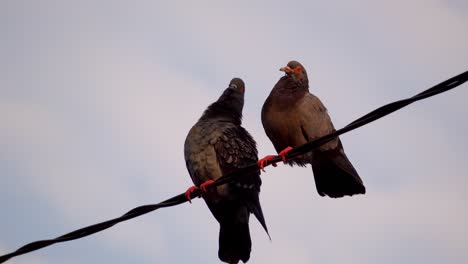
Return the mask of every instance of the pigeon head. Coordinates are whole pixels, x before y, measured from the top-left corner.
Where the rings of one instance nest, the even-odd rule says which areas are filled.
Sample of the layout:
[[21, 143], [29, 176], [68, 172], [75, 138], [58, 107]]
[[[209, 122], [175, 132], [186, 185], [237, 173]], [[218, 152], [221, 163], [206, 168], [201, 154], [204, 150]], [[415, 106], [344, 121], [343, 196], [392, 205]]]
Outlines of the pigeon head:
[[245, 85], [241, 78], [233, 78], [229, 84], [228, 88], [225, 89], [223, 93], [218, 100], [209, 106], [202, 117], [203, 118], [208, 118], [220, 117], [227, 118], [234, 122], [239, 124], [241, 123], [244, 100]]
[[243, 94], [245, 91], [245, 85], [242, 79], [238, 78], [233, 78], [230, 83], [229, 86], [229, 88], [234, 90], [235, 91], [239, 92]]
[[297, 61], [292, 61], [288, 62], [287, 66], [280, 68], [280, 72], [281, 71], [285, 72], [286, 75], [293, 79], [293, 81], [299, 84], [300, 85], [308, 85], [308, 80], [307, 73], [304, 67]]

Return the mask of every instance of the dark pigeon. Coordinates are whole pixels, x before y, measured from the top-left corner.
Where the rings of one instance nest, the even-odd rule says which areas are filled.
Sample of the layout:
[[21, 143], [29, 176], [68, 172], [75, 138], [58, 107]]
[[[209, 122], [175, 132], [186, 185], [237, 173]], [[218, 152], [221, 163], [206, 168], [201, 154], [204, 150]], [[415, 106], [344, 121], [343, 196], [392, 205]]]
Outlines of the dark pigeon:
[[[186, 165], [195, 186], [200, 186], [204, 189], [203, 183], [209, 183], [228, 173], [258, 161], [256, 143], [252, 137], [241, 125], [245, 86], [243, 81], [238, 78], [234, 78], [218, 100], [209, 106], [195, 125], [191, 128], [185, 142], [184, 150]], [[238, 178], [235, 182], [219, 186], [212, 191], [205, 191], [202, 195], [211, 212], [220, 224], [219, 243], [218, 255], [221, 260], [228, 263], [237, 263], [241, 260], [245, 263], [250, 259], [251, 241], [249, 229], [249, 217], [252, 212], [268, 234], [267, 228], [259, 200], [259, 195], [261, 183], [260, 172], [258, 171]]]
[[[265, 102], [262, 109], [262, 122], [266, 133], [276, 149], [283, 157], [292, 147], [296, 147], [335, 131], [334, 127], [325, 107], [319, 99], [309, 92], [308, 76], [305, 69], [298, 61], [290, 61], [287, 66], [279, 69], [285, 72], [285, 76], [281, 77], [272, 90]], [[317, 190], [320, 195], [336, 198], [358, 194], [365, 194], [365, 187], [357, 172], [345, 154], [341, 141], [338, 137], [307, 154], [288, 161], [290, 165], [306, 166], [311, 163], [313, 171]]]

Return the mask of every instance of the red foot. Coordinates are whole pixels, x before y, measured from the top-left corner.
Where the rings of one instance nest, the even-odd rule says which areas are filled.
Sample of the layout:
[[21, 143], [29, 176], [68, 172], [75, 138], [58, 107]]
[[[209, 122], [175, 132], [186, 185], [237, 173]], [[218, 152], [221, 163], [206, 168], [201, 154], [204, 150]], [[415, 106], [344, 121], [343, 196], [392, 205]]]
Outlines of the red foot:
[[200, 185], [200, 189], [205, 193], [208, 191], [208, 189], [207, 191], [208, 186], [212, 185], [215, 182], [212, 180], [208, 180], [206, 181]]
[[[215, 182], [212, 180], [208, 180], [206, 181], [200, 185], [200, 187], [201, 191], [205, 193], [208, 192], [208, 186], [212, 185]], [[191, 203], [191, 197], [194, 191], [198, 189], [200, 189], [196, 186], [191, 186], [185, 193], [185, 195], [188, 201]]]
[[286, 160], [286, 156], [288, 153], [289, 152], [293, 149], [292, 147], [288, 146], [288, 147], [281, 151], [281, 152], [277, 155], [281, 157], [284, 163], [286, 163], [287, 159]]
[[[263, 172], [265, 172], [264, 168], [268, 161], [274, 158], [276, 156], [272, 155], [268, 155], [258, 161], [257, 163], [260, 168]], [[272, 166], [276, 167], [277, 165], [276, 163], [272, 163]]]
[[193, 187], [188, 188], [186, 192], [185, 191], [185, 195], [188, 201], [191, 203], [191, 197], [194, 191], [198, 189], [199, 188], [195, 186], [191, 186]]

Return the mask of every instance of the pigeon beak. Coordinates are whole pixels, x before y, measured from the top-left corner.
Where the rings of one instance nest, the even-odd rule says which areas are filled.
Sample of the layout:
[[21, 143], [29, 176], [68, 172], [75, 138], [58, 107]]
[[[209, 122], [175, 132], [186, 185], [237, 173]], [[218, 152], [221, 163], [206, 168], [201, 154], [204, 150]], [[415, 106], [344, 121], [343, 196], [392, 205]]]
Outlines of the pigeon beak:
[[278, 70], [285, 72], [287, 74], [291, 73], [294, 71], [288, 66], [286, 66], [281, 68]]
[[236, 90], [237, 89], [237, 85], [233, 84], [229, 85], [229, 88], [232, 89]]
[[243, 93], [245, 92], [245, 88], [241, 87], [239, 87], [235, 84], [231, 84], [230, 83], [229, 88], [235, 90], [235, 91], [239, 91], [239, 92]]

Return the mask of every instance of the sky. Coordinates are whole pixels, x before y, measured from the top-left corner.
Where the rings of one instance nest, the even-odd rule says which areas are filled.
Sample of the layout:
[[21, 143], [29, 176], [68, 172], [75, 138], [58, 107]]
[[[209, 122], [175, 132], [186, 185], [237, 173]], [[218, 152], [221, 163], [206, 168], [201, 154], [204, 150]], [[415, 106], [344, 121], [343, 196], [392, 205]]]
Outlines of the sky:
[[[0, 0], [0, 173], [1, 181], [0, 256], [30, 242], [55, 237], [82, 227], [116, 217], [139, 205], [156, 203], [183, 192], [192, 185], [183, 156], [183, 143], [188, 132], [207, 106], [218, 98], [233, 77], [241, 77], [246, 84], [243, 126], [256, 138], [260, 156], [276, 153], [262, 129], [260, 117], [261, 106], [281, 74], [278, 69], [294, 58], [307, 68], [311, 92], [320, 97], [328, 109], [336, 128], [340, 128], [368, 112], [386, 103], [411, 96], [468, 69], [468, 3], [462, 0], [252, 1], [50, 1]], [[335, 200], [317, 195], [311, 168], [268, 167], [262, 177], [261, 202], [272, 240], [265, 234], [257, 221], [251, 217], [252, 250], [250, 263], [468, 263], [468, 175], [467, 110], [468, 83], [456, 89], [414, 104], [385, 118], [341, 136], [345, 151], [366, 184], [367, 194]], [[164, 209], [139, 217], [83, 239], [59, 244], [12, 259], [6, 263], [24, 264], [63, 263], [218, 263], [218, 224], [200, 198], [191, 203]]]

